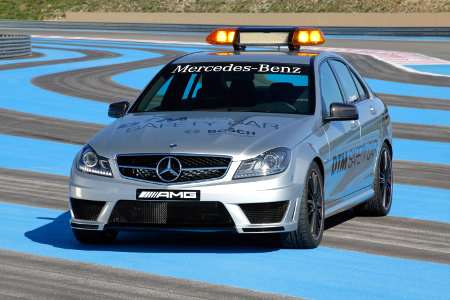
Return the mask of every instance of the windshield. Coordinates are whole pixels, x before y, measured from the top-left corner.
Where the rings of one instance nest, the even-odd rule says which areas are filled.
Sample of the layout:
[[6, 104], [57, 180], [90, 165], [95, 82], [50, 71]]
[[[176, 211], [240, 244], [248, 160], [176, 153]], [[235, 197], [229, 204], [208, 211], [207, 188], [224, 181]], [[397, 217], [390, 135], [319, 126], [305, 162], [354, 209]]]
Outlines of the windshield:
[[257, 64], [246, 64], [228, 63], [226, 64], [177, 64], [171, 65], [162, 72], [143, 93], [131, 112], [174, 111], [240, 111], [274, 113], [303, 114], [313, 114], [313, 106], [311, 94], [309, 66], [305, 65]]

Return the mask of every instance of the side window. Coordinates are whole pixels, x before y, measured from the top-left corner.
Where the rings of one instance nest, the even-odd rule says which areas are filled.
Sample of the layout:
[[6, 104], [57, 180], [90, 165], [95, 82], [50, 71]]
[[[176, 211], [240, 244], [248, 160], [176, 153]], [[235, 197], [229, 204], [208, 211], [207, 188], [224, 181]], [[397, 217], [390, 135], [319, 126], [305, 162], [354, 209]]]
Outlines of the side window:
[[[173, 76], [172, 76], [167, 80], [166, 80], [162, 77], [158, 78], [156, 83], [152, 86], [148, 93], [146, 94], [144, 99], [139, 104], [139, 105], [138, 109], [142, 111], [149, 110], [155, 107], [160, 106], [163, 100], [165, 94], [169, 86], [172, 81]], [[153, 101], [148, 102], [148, 99], [150, 99], [153, 98]], [[143, 106], [146, 105], [148, 106]]]
[[360, 97], [361, 100], [367, 99], [369, 97], [367, 92], [360, 80], [351, 70], [351, 74], [354, 81], [358, 90]]
[[352, 77], [349, 70], [345, 64], [339, 61], [333, 60], [331, 60], [330, 63], [335, 71], [339, 79], [343, 89], [346, 98], [345, 100], [350, 103], [359, 100], [359, 95], [358, 90]]
[[323, 110], [326, 115], [329, 115], [329, 111], [331, 103], [340, 102], [344, 102], [339, 86], [333, 73], [328, 63], [325, 62], [320, 65], [320, 80], [322, 100], [324, 105]]

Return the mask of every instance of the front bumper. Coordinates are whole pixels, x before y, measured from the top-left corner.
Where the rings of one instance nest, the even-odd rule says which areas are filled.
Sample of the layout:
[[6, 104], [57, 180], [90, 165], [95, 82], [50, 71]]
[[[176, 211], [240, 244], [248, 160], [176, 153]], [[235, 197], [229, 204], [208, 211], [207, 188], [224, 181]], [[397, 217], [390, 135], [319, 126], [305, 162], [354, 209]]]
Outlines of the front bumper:
[[[129, 179], [118, 176], [111, 178], [85, 174], [73, 168], [71, 176], [69, 194], [70, 198], [93, 202], [97, 201], [101, 203], [97, 214], [88, 218], [74, 215], [74, 208], [71, 204], [71, 224], [73, 228], [89, 230], [103, 230], [107, 228], [121, 229], [172, 230], [208, 231], [213, 230], [231, 230], [241, 233], [257, 233], [286, 232], [296, 230], [296, 214], [303, 185], [292, 182], [292, 176], [287, 172], [273, 176], [236, 180], [231, 178], [238, 164], [232, 164], [226, 176], [217, 180], [171, 185], [146, 182]], [[134, 201], [140, 205], [144, 202], [156, 202], [152, 200], [136, 200], [136, 189], [152, 189], [201, 190], [201, 199], [196, 201], [198, 205], [216, 203], [222, 205], [232, 221], [232, 225], [223, 227], [217, 226], [212, 227], [201, 224], [197, 226], [181, 226], [184, 224], [177, 224], [173, 226], [158, 223], [154, 224], [131, 224], [113, 222], [112, 216], [115, 208], [119, 202]], [[258, 218], [258, 208], [251, 213], [252, 205], [257, 204], [268, 204], [260, 207], [276, 207], [280, 214], [280, 203], [286, 203], [282, 214], [277, 222], [266, 222], [267, 218]], [[169, 208], [174, 201], [168, 200]], [[168, 204], [162, 204], [167, 208]]]

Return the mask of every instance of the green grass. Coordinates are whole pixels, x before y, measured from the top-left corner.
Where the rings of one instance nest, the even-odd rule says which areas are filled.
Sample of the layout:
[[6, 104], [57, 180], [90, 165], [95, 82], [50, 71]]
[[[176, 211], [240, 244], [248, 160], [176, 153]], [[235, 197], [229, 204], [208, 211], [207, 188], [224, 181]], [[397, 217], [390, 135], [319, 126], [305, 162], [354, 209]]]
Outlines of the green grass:
[[69, 11], [80, 12], [205, 12], [251, 13], [282, 12], [381, 12], [385, 13], [408, 12], [450, 12], [450, 0], [0, 0], [0, 19], [15, 19], [30, 20], [59, 19], [64, 17], [65, 13]]

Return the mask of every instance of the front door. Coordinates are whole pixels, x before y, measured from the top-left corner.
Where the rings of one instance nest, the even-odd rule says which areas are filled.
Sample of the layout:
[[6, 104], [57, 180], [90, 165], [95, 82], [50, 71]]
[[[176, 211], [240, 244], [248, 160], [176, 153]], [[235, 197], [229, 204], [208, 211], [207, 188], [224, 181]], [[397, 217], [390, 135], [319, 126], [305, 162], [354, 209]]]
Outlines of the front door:
[[364, 185], [371, 186], [374, 181], [375, 168], [377, 159], [377, 154], [380, 148], [383, 135], [382, 127], [383, 125], [383, 115], [385, 111], [385, 107], [379, 102], [370, 97], [366, 86], [352, 69], [351, 74], [357, 86], [360, 98], [356, 103], [359, 112], [361, 128], [361, 134], [362, 142], [365, 147], [364, 157], [367, 168], [365, 168], [362, 179]]
[[372, 185], [373, 181], [374, 166], [377, 150], [379, 146], [381, 124], [377, 120], [378, 109], [374, 105], [375, 102], [368, 98], [368, 94], [360, 79], [353, 70], [352, 70], [342, 61], [334, 60], [330, 60], [330, 64], [337, 75], [338, 81], [344, 94], [344, 102], [353, 104], [357, 107], [359, 115], [359, 122], [361, 129], [361, 145], [353, 151], [352, 157], [353, 161], [351, 165], [354, 170], [353, 175], [355, 178], [355, 187], [359, 190], [364, 189]]
[[[361, 146], [360, 135], [360, 128], [359, 121], [333, 121], [325, 123], [323, 127], [330, 146], [329, 155], [325, 163], [325, 192], [326, 207], [331, 207], [338, 203], [340, 199], [357, 191], [358, 190], [357, 175], [356, 168], [354, 168], [354, 150]], [[328, 116], [331, 103], [339, 102], [344, 103], [344, 95], [328, 62], [321, 63], [319, 72], [323, 112], [324, 116]]]

